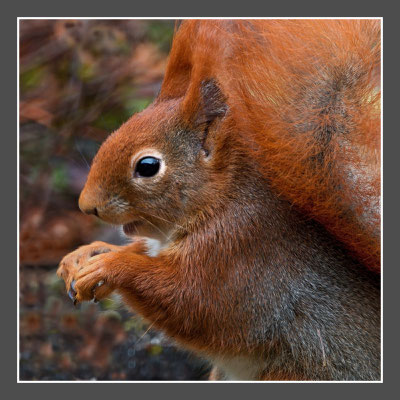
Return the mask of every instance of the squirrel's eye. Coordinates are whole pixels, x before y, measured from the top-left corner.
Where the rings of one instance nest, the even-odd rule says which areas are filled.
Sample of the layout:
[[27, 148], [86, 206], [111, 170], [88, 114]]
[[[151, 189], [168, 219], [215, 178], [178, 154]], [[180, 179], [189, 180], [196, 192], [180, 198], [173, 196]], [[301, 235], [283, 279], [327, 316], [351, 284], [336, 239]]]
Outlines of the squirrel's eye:
[[135, 174], [138, 177], [151, 177], [155, 175], [156, 175], [160, 168], [160, 160], [154, 157], [145, 157], [141, 159], [140, 159], [136, 165]]

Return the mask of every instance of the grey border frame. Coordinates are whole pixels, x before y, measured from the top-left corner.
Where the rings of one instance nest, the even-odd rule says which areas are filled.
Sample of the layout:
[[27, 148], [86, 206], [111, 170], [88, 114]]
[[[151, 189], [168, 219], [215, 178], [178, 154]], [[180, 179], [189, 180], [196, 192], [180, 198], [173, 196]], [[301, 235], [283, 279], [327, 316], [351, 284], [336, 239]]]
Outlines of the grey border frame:
[[[393, 5], [382, 2], [335, 2], [323, 4], [319, 1], [276, 2], [264, 3], [248, 1], [241, 5], [232, 3], [183, 3], [173, 4], [169, 1], [158, 4], [121, 1], [74, 2], [28, 1], [16, 1], [7, 4], [7, 10], [3, 9], [2, 33], [0, 37], [2, 42], [2, 115], [6, 118], [2, 136], [3, 142], [1, 159], [4, 194], [1, 207], [3, 224], [2, 247], [6, 257], [3, 261], [3, 299], [2, 350], [1, 354], [2, 370], [2, 393], [39, 399], [54, 398], [99, 397], [164, 396], [169, 392], [174, 395], [181, 394], [194, 398], [202, 396], [210, 391], [218, 395], [243, 395], [248, 396], [260, 394], [283, 397], [290, 396], [337, 396], [343, 394], [372, 397], [388, 395], [395, 384], [394, 376], [397, 351], [395, 336], [397, 332], [395, 324], [399, 310], [391, 310], [396, 304], [396, 299], [392, 298], [399, 271], [395, 264], [392, 248], [395, 238], [395, 219], [390, 215], [397, 184], [390, 185], [390, 174], [397, 175], [398, 165], [392, 163], [389, 153], [397, 148], [391, 137], [389, 127], [395, 122], [391, 120], [391, 108], [396, 105], [397, 91], [397, 77], [392, 70], [397, 67], [398, 51], [391, 51], [391, 43], [398, 46], [398, 21], [393, 20], [397, 14]], [[384, 86], [384, 126], [385, 130], [384, 163], [385, 196], [384, 233], [384, 382], [375, 384], [361, 383], [328, 383], [329, 389], [318, 383], [293, 384], [289, 383], [237, 383], [229, 384], [207, 383], [122, 383], [114, 388], [114, 383], [81, 383], [81, 387], [68, 383], [17, 383], [16, 343], [17, 339], [16, 284], [17, 225], [16, 220], [17, 203], [16, 199], [17, 187], [16, 159], [17, 149], [16, 133], [17, 119], [16, 71], [17, 53], [16, 39], [17, 17], [47, 17], [53, 17], [172, 17], [200, 16], [205, 17], [231, 16], [240, 17], [282, 16], [333, 17], [383, 17], [384, 35], [384, 76], [389, 84]], [[15, 166], [15, 173], [10, 166]]]

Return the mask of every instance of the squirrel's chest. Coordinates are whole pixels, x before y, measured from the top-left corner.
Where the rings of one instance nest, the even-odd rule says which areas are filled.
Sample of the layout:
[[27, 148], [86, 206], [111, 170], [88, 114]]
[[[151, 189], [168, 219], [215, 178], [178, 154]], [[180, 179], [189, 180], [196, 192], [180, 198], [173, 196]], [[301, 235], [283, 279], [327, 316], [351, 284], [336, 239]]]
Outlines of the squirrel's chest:
[[146, 237], [145, 239], [144, 237], [147, 247], [147, 255], [150, 257], [157, 257], [161, 251], [168, 247], [169, 246], [171, 242], [167, 240], [161, 240], [153, 238]]

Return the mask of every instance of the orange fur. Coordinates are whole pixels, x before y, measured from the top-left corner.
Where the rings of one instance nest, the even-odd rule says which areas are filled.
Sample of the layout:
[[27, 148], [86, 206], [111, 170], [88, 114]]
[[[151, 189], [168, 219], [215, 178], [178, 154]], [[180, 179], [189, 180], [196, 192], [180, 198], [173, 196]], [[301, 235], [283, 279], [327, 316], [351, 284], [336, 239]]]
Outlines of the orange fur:
[[[256, 21], [188, 21], [181, 27], [176, 36], [160, 97], [167, 98], [184, 96], [188, 120], [196, 108], [199, 83], [210, 75], [217, 77], [234, 118], [236, 127], [245, 133], [244, 145], [254, 142], [254, 151], [267, 176], [280, 194], [324, 225], [335, 235], [368, 267], [378, 272], [380, 268], [380, 22], [371, 20], [257, 20]], [[316, 171], [313, 160], [323, 152], [325, 143], [318, 143], [317, 136], [330, 135], [331, 131], [338, 131], [330, 140], [329, 154], [325, 154]], [[361, 174], [352, 179], [352, 174]]]
[[[380, 265], [380, 200], [379, 21], [362, 20], [278, 20], [208, 21], [185, 21], [176, 33], [161, 93], [152, 105], [128, 121], [104, 143], [96, 156], [80, 200], [81, 209], [112, 223], [129, 225], [134, 221], [138, 236], [157, 237], [164, 245], [153, 257], [140, 237], [133, 244], [90, 257], [100, 243], [81, 248], [64, 259], [59, 270], [69, 289], [75, 279], [74, 294], [79, 301], [102, 298], [114, 290], [119, 291], [130, 306], [186, 347], [221, 364], [225, 374], [243, 379], [375, 379], [379, 369], [379, 299], [376, 275]], [[141, 180], [134, 177], [136, 155], [143, 151], [158, 151], [167, 166], [162, 176]], [[352, 359], [352, 367], [340, 366], [343, 359]]]

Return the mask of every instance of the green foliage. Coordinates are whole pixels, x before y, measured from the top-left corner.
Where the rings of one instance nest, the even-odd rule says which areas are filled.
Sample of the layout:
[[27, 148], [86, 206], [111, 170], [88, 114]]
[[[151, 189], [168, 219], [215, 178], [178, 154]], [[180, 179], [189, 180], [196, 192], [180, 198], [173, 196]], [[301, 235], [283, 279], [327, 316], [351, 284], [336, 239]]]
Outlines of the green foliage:
[[125, 106], [127, 113], [129, 116], [133, 115], [133, 114], [141, 111], [144, 109], [151, 103], [152, 99], [146, 98], [130, 98], [132, 99], [128, 99], [125, 103]]
[[116, 320], [120, 322], [121, 322], [122, 318], [120, 314], [120, 313], [117, 312], [113, 310], [108, 310], [101, 314], [109, 320]]
[[49, 275], [44, 283], [49, 288], [49, 292], [53, 295], [50, 296], [48, 301], [51, 302], [55, 299], [58, 299], [60, 295], [64, 295], [65, 293], [65, 285], [63, 281], [55, 274], [53, 275]]
[[98, 128], [111, 132], [115, 130], [124, 122], [128, 119], [130, 115], [125, 109], [121, 108], [116, 108], [109, 110], [102, 113], [99, 118], [95, 121], [93, 125]]
[[82, 82], [88, 82], [94, 78], [95, 76], [95, 68], [93, 64], [85, 63], [81, 63], [78, 69], [78, 76]]
[[100, 305], [103, 310], [107, 310], [111, 311], [116, 310], [119, 306], [119, 305], [114, 299], [110, 298], [107, 298], [100, 301]]
[[163, 349], [162, 346], [158, 345], [151, 345], [150, 347], [149, 345], [148, 351], [152, 356], [156, 356], [162, 353]]
[[152, 21], [148, 23], [147, 30], [147, 34], [151, 41], [157, 45], [162, 52], [168, 53], [171, 47], [174, 29], [174, 21], [156, 20], [157, 21]]
[[66, 167], [62, 164], [59, 164], [52, 169], [51, 178], [51, 184], [55, 191], [62, 192], [68, 187], [68, 179]]
[[144, 333], [145, 329], [145, 325], [143, 321], [140, 317], [134, 317], [129, 319], [124, 322], [124, 329], [125, 331], [129, 331], [133, 330], [139, 334], [142, 333]]
[[43, 79], [46, 73], [46, 69], [40, 65], [36, 65], [20, 73], [20, 87], [21, 93], [25, 93], [26, 91], [34, 89], [39, 86]]

